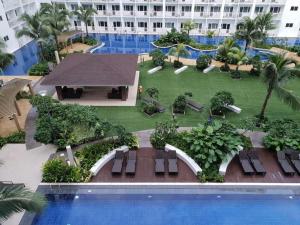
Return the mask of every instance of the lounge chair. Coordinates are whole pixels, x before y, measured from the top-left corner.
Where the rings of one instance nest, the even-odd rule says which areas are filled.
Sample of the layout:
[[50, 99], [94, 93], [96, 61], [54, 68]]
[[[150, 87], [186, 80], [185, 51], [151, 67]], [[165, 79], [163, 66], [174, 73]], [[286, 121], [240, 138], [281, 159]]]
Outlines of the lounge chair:
[[167, 156], [168, 154], [168, 168], [169, 174], [178, 174], [178, 170], [177, 159], [176, 151], [172, 150], [169, 150]]
[[112, 174], [120, 174], [122, 173], [122, 169], [124, 160], [124, 152], [122, 151], [116, 151], [116, 152], [113, 165], [112, 170]]
[[192, 100], [188, 99], [186, 100], [187, 106], [196, 111], [201, 111], [204, 107], [204, 106]]
[[255, 172], [250, 162], [246, 151], [244, 150], [245, 151], [240, 151], [239, 154], [239, 160], [242, 167], [243, 171], [245, 175], [253, 175]]
[[279, 152], [277, 152], [277, 156], [278, 162], [280, 165], [285, 175], [288, 175], [293, 176], [295, 173], [294, 169], [291, 166], [286, 157], [286, 156], [285, 152], [281, 151]]
[[130, 151], [128, 152], [127, 163], [125, 171], [126, 174], [134, 175], [136, 171], [136, 151]]
[[253, 151], [249, 151], [248, 154], [248, 156], [257, 174], [263, 175], [263, 177], [266, 173], [266, 171], [259, 158], [257, 154], [257, 152]]
[[299, 175], [300, 175], [300, 158], [299, 154], [300, 154], [298, 151], [293, 151], [295, 152], [292, 152], [290, 156], [291, 162], [294, 167]]
[[155, 173], [158, 174], [164, 174], [165, 172], [165, 162], [164, 151], [160, 150], [158, 150], [156, 151], [155, 164]]

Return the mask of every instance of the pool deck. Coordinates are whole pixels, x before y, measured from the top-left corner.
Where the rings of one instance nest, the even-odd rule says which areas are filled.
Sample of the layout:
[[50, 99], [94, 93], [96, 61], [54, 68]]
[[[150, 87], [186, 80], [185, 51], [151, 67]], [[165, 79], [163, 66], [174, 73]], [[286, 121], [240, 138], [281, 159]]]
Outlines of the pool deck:
[[136, 172], [135, 176], [131, 176], [125, 175], [125, 162], [123, 166], [123, 171], [122, 175], [112, 175], [111, 170], [112, 170], [113, 160], [109, 161], [99, 172], [97, 175], [92, 178], [91, 182], [175, 182], [173, 183], [180, 182], [199, 182], [196, 176], [186, 164], [182, 161], [178, 159], [178, 171], [179, 171], [178, 175], [169, 175], [167, 172], [167, 168], [165, 168], [166, 172], [164, 175], [155, 175], [154, 169], [155, 167], [154, 159], [155, 155], [155, 150], [152, 148], [142, 148], [137, 151], [137, 161]]

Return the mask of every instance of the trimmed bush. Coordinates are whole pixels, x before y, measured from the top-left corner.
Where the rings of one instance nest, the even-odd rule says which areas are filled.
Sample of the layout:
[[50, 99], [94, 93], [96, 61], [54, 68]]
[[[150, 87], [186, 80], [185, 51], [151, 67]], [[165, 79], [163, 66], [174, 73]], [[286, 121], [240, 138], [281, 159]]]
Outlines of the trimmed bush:
[[173, 64], [174, 68], [181, 68], [183, 65], [183, 63], [177, 60], [174, 60]]
[[167, 57], [160, 49], [156, 49], [152, 51], [151, 51], [149, 55], [151, 58], [152, 56], [152, 61], [155, 66], [164, 66], [165, 62], [164, 60], [168, 58]]
[[172, 144], [176, 139], [177, 133], [176, 126], [173, 122], [162, 122], [156, 124], [155, 131], [151, 134], [150, 141], [153, 147], [157, 149], [164, 149], [166, 143]]
[[211, 106], [211, 110], [214, 115], [222, 115], [229, 110], [223, 106], [228, 105], [232, 105], [234, 104], [234, 100], [231, 93], [226, 91], [222, 91], [217, 93], [216, 93], [214, 97], [210, 100]]
[[46, 62], [43, 62], [36, 64], [32, 66], [29, 70], [29, 75], [32, 76], [43, 76], [48, 75], [50, 71], [48, 65], [48, 63]]
[[0, 148], [2, 148], [5, 144], [12, 143], [25, 143], [25, 132], [23, 131], [19, 132], [16, 132], [6, 137], [0, 137]]
[[208, 67], [211, 63], [212, 61], [211, 56], [207, 55], [200, 55], [197, 59], [196, 63], [196, 67], [197, 69], [202, 71]]
[[187, 102], [186, 104], [186, 97], [183, 95], [179, 95], [175, 100], [173, 104], [173, 112], [175, 113], [179, 113], [183, 114], [185, 111]]

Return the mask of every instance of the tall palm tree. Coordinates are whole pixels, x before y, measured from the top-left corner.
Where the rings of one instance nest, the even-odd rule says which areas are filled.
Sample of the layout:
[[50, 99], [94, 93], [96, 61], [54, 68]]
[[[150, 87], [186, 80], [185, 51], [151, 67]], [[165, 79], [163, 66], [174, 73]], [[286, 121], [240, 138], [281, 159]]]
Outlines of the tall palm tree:
[[59, 48], [58, 35], [68, 28], [69, 24], [70, 24], [67, 17], [69, 14], [68, 10], [63, 5], [55, 3], [43, 3], [41, 9], [41, 14], [43, 15], [43, 19], [45, 23], [47, 29], [50, 34], [53, 35], [57, 50], [59, 50]]
[[188, 50], [186, 49], [184, 44], [180, 43], [179, 45], [178, 43], [176, 47], [172, 47], [169, 52], [169, 55], [173, 55], [173, 56], [177, 57], [177, 61], [179, 61], [180, 57], [183, 56], [181, 57], [188, 56], [190, 54]]
[[241, 23], [238, 24], [237, 29], [235, 33], [235, 37], [238, 39], [245, 40], [246, 44], [245, 45], [245, 51], [247, 50], [252, 41], [257, 40], [260, 38], [260, 33], [256, 25], [255, 19], [252, 20], [250, 17], [244, 17]]
[[264, 40], [267, 36], [267, 32], [276, 28], [276, 26], [273, 22], [273, 14], [269, 12], [270, 13], [266, 13], [258, 15], [255, 19], [255, 23], [257, 27], [258, 31], [259, 29], [260, 34]]
[[218, 56], [220, 56], [224, 62], [225, 63], [225, 67], [227, 68], [229, 67], [228, 64], [228, 55], [230, 51], [236, 45], [234, 39], [232, 38], [226, 38], [223, 44], [218, 47]]
[[92, 16], [96, 13], [98, 12], [93, 8], [91, 8], [89, 7], [85, 8], [81, 6], [82, 7], [80, 7], [74, 12], [74, 16], [75, 15], [77, 16], [79, 20], [84, 22], [86, 31], [86, 35], [87, 37], [89, 36], [88, 31], [88, 24], [91, 19]]
[[187, 20], [189, 21], [184, 22], [182, 30], [188, 34], [189, 37], [189, 35], [191, 30], [195, 29], [197, 26], [198, 25], [191, 20]]
[[45, 41], [45, 39], [44, 39], [48, 34], [46, 29], [45, 28], [44, 22], [39, 11], [38, 11], [33, 15], [31, 16], [26, 13], [21, 16], [21, 20], [22, 20], [27, 24], [21, 30], [17, 32], [16, 36], [19, 37], [25, 36], [29, 37], [37, 42], [39, 47], [39, 53], [42, 60], [44, 60], [44, 58], [42, 48], [43, 48], [42, 43], [46, 42]]
[[7, 53], [6, 54], [3, 50], [5, 46], [4, 40], [3, 42], [1, 38], [0, 40], [0, 72], [3, 73], [4, 68], [11, 64], [13, 62], [14, 58], [15, 58], [13, 54]]
[[284, 88], [284, 84], [290, 79], [296, 76], [300, 76], [300, 70], [299, 66], [294, 67], [290, 66], [295, 63], [291, 60], [285, 57], [285, 54], [279, 54], [277, 55], [273, 55], [269, 57], [269, 61], [265, 67], [263, 72], [265, 80], [268, 86], [267, 93], [261, 111], [259, 115], [259, 119], [261, 122], [264, 118], [266, 108], [273, 91], [275, 91], [281, 100], [287, 104], [291, 106], [292, 109], [296, 110], [300, 110], [300, 98], [296, 96], [290, 91]]
[[45, 199], [42, 195], [35, 193], [32, 192], [26, 188], [22, 186], [16, 185], [6, 185], [1, 187], [0, 188], [0, 221], [2, 221], [8, 219], [12, 214], [16, 213], [21, 212], [24, 210], [26, 210], [30, 212], [39, 212], [42, 210], [46, 203]]

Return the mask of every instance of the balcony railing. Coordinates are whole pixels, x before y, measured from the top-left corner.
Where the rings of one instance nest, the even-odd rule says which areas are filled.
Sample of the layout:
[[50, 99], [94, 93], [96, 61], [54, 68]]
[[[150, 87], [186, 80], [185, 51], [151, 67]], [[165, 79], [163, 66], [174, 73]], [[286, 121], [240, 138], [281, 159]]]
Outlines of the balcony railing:
[[20, 7], [20, 3], [19, 0], [3, 0], [2, 3], [3, 1], [3, 6], [6, 11], [19, 7]]

